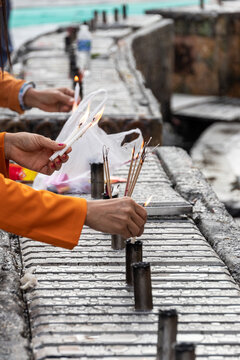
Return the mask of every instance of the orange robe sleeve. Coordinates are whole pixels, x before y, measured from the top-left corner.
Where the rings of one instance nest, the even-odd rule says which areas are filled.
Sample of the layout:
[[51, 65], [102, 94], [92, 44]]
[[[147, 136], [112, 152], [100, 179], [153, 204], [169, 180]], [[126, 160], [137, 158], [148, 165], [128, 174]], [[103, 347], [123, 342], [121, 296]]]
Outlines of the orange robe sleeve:
[[20, 106], [18, 97], [19, 91], [22, 86], [25, 82], [24, 80], [15, 79], [13, 76], [6, 72], [4, 72], [4, 77], [2, 77], [2, 73], [0, 70], [0, 107], [3, 107], [8, 108], [21, 114], [24, 112]]
[[1, 196], [0, 211], [0, 228], [7, 231], [39, 241], [45, 242], [49, 244], [70, 249], [77, 245], [85, 219], [87, 210], [87, 204], [85, 199], [59, 195], [46, 191], [37, 191], [26, 185], [18, 183], [6, 178], [8, 174], [8, 162], [5, 161], [4, 152], [4, 133], [0, 133], [0, 192]]

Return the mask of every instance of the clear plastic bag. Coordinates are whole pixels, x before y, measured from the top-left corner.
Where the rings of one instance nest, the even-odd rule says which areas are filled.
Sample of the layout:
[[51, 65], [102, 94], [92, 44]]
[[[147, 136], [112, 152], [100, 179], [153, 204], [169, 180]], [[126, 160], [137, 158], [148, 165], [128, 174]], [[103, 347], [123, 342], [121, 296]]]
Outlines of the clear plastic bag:
[[[93, 127], [89, 128], [87, 132], [72, 145], [72, 151], [69, 155], [69, 160], [63, 165], [59, 171], [56, 171], [50, 176], [38, 174], [32, 186], [37, 190], [46, 189], [54, 185], [69, 186], [71, 193], [90, 193], [90, 164], [102, 162], [102, 150], [104, 145], [109, 149], [109, 153], [108, 157], [109, 161], [110, 173], [113, 174], [113, 171], [131, 159], [132, 148], [135, 144], [136, 150], [140, 149], [141, 144], [143, 140], [141, 132], [139, 129], [135, 129], [128, 131], [115, 134], [106, 134], [97, 124]], [[74, 129], [78, 126], [79, 120], [86, 110], [89, 103], [101, 93], [101, 90], [90, 94], [82, 101], [74, 114], [68, 119], [56, 140], [58, 143], [64, 143]], [[122, 144], [126, 136], [137, 133], [138, 137], [130, 143]], [[99, 110], [101, 104], [96, 106], [92, 102], [91, 107], [94, 105], [94, 109]], [[90, 111], [91, 115], [94, 111]]]

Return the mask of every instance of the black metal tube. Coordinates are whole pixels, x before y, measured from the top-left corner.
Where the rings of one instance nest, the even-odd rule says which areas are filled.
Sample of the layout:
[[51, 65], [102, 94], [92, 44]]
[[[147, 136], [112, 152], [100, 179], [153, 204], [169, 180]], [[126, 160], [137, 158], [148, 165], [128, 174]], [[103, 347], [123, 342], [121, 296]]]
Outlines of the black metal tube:
[[114, 10], [114, 18], [115, 22], [118, 22], [119, 18], [119, 11], [116, 7]]
[[157, 360], [175, 360], [175, 353], [174, 346], [172, 346], [176, 343], [177, 329], [177, 322], [178, 318], [177, 313], [175, 309], [172, 309], [168, 310], [164, 310], [166, 311], [159, 310], [158, 331], [157, 354]]
[[91, 169], [91, 194], [92, 198], [98, 199], [102, 198], [102, 195], [104, 191], [104, 178], [103, 163], [92, 163], [91, 165], [90, 163]]
[[127, 239], [126, 242], [126, 281], [127, 285], [132, 286], [133, 286], [133, 273], [132, 264], [135, 263], [142, 262], [142, 241], [138, 240], [137, 240], [133, 243], [132, 244], [131, 239]]
[[124, 19], [128, 18], [127, 17], [127, 5], [124, 4], [122, 7], [123, 20]]
[[175, 359], [178, 360], [195, 360], [195, 345], [192, 343], [188, 343], [182, 342], [184, 343], [179, 343], [175, 345]]
[[96, 24], [98, 21], [98, 11], [96, 10], [94, 10], [94, 18]]
[[103, 24], [107, 24], [107, 15], [106, 11], [102, 11], [102, 20]]
[[125, 240], [127, 240], [120, 235], [114, 234], [115, 235], [111, 235], [111, 245], [112, 249], [117, 250], [121, 250], [125, 248]]
[[133, 270], [134, 290], [135, 306], [135, 310], [140, 311], [148, 311], [152, 310], [153, 306], [152, 297], [151, 276], [150, 263], [146, 262], [141, 262], [133, 264], [132, 265]]

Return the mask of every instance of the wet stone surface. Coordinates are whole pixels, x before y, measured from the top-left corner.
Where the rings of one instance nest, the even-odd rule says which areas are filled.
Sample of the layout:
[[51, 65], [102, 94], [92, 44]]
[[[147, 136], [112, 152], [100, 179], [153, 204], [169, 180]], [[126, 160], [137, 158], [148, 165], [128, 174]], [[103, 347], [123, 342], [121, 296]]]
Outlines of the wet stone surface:
[[[225, 265], [204, 237], [190, 216], [182, 215], [170, 217], [149, 217], [142, 237], [143, 245], [143, 260], [151, 262], [153, 305], [153, 311], [146, 313], [139, 313], [134, 310], [134, 300], [133, 291], [125, 284], [125, 250], [116, 251], [111, 248], [111, 239], [109, 235], [98, 233], [84, 226], [79, 245], [70, 251], [35, 242], [26, 238], [21, 238], [21, 249], [24, 268], [36, 267], [37, 287], [26, 292], [25, 297], [28, 305], [32, 339], [33, 352], [36, 360], [60, 358], [65, 359], [79, 358], [84, 359], [155, 359], [156, 353], [158, 310], [174, 308], [179, 312], [178, 341], [191, 341], [197, 344], [197, 359], [218, 360], [230, 358], [238, 360], [240, 352], [240, 320], [240, 294], [239, 287], [230, 274]], [[138, 185], [140, 190], [133, 194], [136, 201], [142, 201], [143, 193], [154, 193], [156, 205], [161, 200], [169, 207], [172, 201], [187, 201], [174, 190], [174, 184], [168, 177], [156, 157], [152, 156], [144, 165], [144, 169]], [[159, 182], [144, 181], [154, 173]], [[126, 177], [127, 168], [122, 168], [116, 175]], [[154, 191], [156, 182], [159, 184], [160, 192]]]

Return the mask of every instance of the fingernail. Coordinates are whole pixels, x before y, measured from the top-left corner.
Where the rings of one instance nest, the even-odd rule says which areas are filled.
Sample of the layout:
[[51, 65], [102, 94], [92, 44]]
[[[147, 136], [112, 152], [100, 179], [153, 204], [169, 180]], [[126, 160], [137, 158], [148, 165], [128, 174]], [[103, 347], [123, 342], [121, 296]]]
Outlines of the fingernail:
[[63, 146], [65, 144], [61, 143], [58, 143], [58, 146]]
[[51, 168], [55, 168], [55, 166], [53, 162], [51, 165]]
[[61, 162], [58, 158], [56, 161], [57, 164], [60, 164]]

